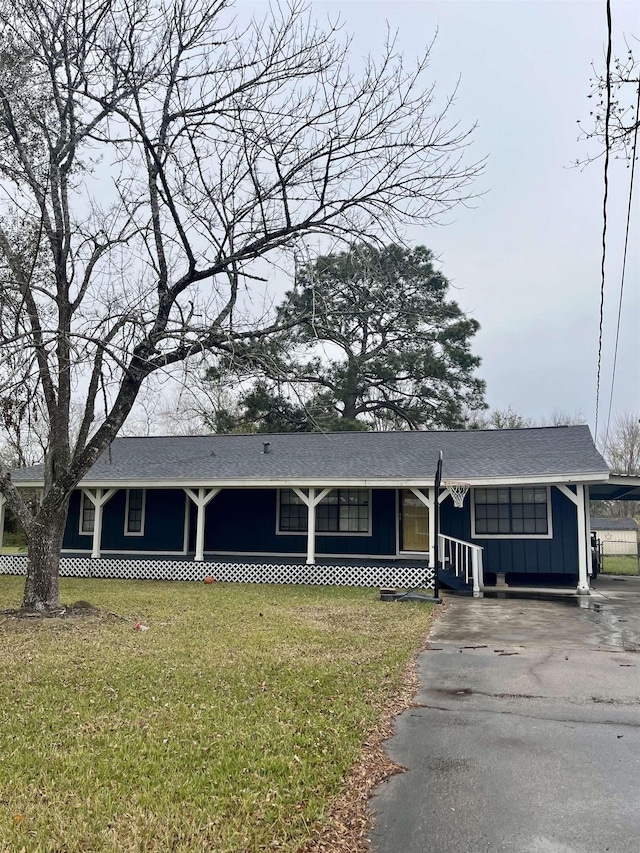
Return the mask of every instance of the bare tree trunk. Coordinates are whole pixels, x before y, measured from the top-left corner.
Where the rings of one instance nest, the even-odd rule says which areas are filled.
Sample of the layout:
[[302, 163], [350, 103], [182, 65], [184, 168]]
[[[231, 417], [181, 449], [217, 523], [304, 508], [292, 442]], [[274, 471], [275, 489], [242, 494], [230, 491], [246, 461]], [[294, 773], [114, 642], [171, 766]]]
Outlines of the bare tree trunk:
[[40, 508], [27, 535], [28, 555], [27, 575], [22, 605], [23, 609], [33, 611], [50, 611], [60, 608], [59, 581], [59, 564], [66, 519], [66, 507], [52, 511], [44, 507]]

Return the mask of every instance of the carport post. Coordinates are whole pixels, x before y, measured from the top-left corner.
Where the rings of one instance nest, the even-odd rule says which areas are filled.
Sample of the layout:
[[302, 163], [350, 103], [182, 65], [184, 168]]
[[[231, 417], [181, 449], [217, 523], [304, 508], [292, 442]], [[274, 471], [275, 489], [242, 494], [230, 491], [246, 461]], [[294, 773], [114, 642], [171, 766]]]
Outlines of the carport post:
[[586, 487], [582, 484], [576, 484], [576, 491], [577, 502], [576, 507], [577, 511], [578, 543], [578, 577], [577, 594], [589, 595], [589, 580], [588, 582], [590, 549], [587, 537], [587, 522], [586, 517], [587, 505], [585, 497], [585, 493]]
[[556, 484], [556, 488], [563, 494], [576, 506], [577, 525], [578, 574], [577, 595], [590, 595], [589, 581], [590, 555], [591, 555], [590, 536], [588, 530], [587, 517], [588, 505], [587, 501], [588, 487], [582, 484], [576, 484], [576, 493], [574, 494], [566, 484]]

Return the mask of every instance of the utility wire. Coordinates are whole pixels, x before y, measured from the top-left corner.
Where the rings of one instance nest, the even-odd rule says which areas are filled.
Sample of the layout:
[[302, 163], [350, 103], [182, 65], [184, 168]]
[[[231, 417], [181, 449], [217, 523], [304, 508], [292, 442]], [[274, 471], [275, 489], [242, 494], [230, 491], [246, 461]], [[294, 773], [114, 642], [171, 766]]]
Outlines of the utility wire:
[[597, 367], [595, 412], [595, 438], [597, 443], [599, 412], [600, 383], [601, 377], [603, 332], [604, 320], [605, 276], [606, 256], [607, 216], [608, 191], [609, 187], [608, 177], [610, 152], [609, 130], [611, 107], [611, 70], [612, 34], [611, 0], [606, 0], [607, 34], [606, 75], [606, 91], [607, 95], [604, 132], [605, 142], [603, 212], [601, 276], [599, 322], [598, 352]]
[[[625, 276], [633, 194], [637, 144], [639, 123], [636, 119], [631, 159], [631, 167], [625, 236], [623, 259], [621, 277], [615, 343], [610, 394], [604, 444], [605, 449], [607, 445], [609, 433], [615, 382], [618, 348], [621, 320]], [[640, 109], [640, 79], [639, 81], [636, 106], [636, 117], [638, 117]]]

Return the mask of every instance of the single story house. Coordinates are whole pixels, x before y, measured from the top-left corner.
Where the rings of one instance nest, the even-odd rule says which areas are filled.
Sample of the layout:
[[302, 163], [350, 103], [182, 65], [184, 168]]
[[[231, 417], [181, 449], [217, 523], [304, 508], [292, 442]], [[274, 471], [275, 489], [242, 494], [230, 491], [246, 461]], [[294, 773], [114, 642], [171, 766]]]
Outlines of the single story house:
[[596, 534], [602, 545], [602, 554], [607, 555], [623, 555], [638, 556], [638, 524], [634, 518], [599, 518], [591, 517], [591, 528]]
[[[324, 583], [403, 588], [434, 586], [437, 542], [440, 582], [480, 592], [502, 576], [510, 585], [560, 585], [588, 594], [590, 571], [589, 496], [640, 495], [640, 478], [617, 481], [596, 449], [587, 425], [505, 430], [358, 432], [146, 437], [118, 437], [84, 477], [70, 499], [61, 574], [197, 580], [209, 575], [219, 580]], [[43, 466], [15, 470], [11, 476], [18, 487], [37, 489], [43, 486]], [[0, 571], [15, 571], [18, 558], [1, 555]], [[442, 481], [436, 494], [436, 467], [442, 457]], [[436, 500], [439, 511], [439, 531], [436, 527]]]

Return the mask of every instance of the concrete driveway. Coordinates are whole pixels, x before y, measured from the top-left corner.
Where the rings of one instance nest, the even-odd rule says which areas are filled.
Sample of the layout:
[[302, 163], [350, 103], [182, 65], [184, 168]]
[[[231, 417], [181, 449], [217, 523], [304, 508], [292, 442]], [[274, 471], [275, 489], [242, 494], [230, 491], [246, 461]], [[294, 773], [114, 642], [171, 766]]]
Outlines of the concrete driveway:
[[515, 853], [638, 853], [640, 849], [640, 577], [623, 580], [601, 579], [590, 597], [554, 596], [476, 599], [452, 597], [432, 630], [430, 648], [419, 659], [420, 690], [413, 706], [397, 719], [396, 733], [386, 744], [389, 755], [408, 770], [380, 786], [370, 804], [377, 816], [371, 844], [375, 853], [492, 853], [499, 850]]

